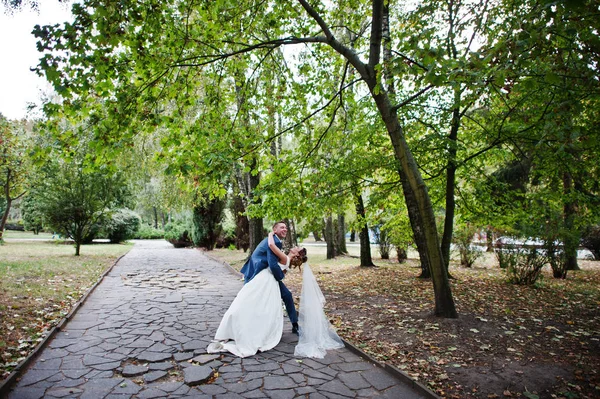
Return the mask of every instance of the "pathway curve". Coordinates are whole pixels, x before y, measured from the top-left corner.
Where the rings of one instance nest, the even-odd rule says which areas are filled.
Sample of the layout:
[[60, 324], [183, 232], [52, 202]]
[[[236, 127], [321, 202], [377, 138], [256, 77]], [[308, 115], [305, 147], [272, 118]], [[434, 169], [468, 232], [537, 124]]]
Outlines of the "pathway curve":
[[330, 351], [324, 359], [303, 359], [292, 356], [298, 338], [291, 333], [290, 323], [286, 318], [282, 342], [273, 350], [243, 359], [228, 355], [207, 355], [205, 349], [213, 336], [222, 316], [244, 283], [225, 266], [192, 249], [175, 249], [165, 241], [138, 241], [130, 252], [116, 264], [73, 316], [55, 336], [14, 386], [7, 397], [12, 399], [41, 398], [121, 399], [136, 398], [346, 398], [431, 398], [385, 370], [370, 363], [348, 349]]

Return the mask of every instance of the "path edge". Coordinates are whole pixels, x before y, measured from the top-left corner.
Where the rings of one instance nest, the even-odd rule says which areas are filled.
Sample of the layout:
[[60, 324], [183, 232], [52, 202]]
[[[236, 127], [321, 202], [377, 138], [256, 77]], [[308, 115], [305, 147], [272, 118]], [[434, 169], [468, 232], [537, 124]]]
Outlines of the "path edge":
[[224, 266], [228, 269], [228, 271], [237, 277], [242, 278], [244, 278], [243, 274], [234, 268], [228, 263], [209, 254], [208, 255], [208, 251], [199, 249], [201, 250], [199, 251], [205, 256], [211, 260]]
[[[413, 389], [426, 397], [430, 399], [441, 399], [441, 397], [437, 395], [423, 384], [411, 378], [408, 374], [392, 365], [386, 363], [382, 363], [372, 357], [348, 341], [340, 337], [348, 349], [371, 363], [391, 374], [403, 382], [409, 385]], [[202, 251], [203, 254], [210, 259], [224, 266], [233, 274], [242, 278], [243, 275], [232, 267], [231, 265], [224, 261], [207, 254], [207, 251]]]
[[12, 387], [12, 386], [21, 375], [39, 355], [42, 351], [67, 322], [74, 316], [77, 311], [83, 304], [89, 296], [103, 280], [107, 274], [109, 274], [118, 262], [131, 251], [133, 247], [128, 251], [115, 260], [115, 261], [98, 279], [75, 304], [68, 314], [61, 319], [50, 331], [44, 339], [38, 343], [34, 349], [23, 361], [19, 363], [7, 378], [0, 385], [0, 397], [7, 397]]

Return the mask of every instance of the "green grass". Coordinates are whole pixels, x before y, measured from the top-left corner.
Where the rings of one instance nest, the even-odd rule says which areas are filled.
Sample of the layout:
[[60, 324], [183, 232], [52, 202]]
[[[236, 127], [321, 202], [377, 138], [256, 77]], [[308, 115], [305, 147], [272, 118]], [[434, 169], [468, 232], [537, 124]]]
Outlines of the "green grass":
[[5, 239], [41, 239], [52, 240], [52, 233], [41, 232], [37, 235], [33, 234], [33, 232], [28, 231], [5, 230], [3, 237]]
[[95, 244], [81, 246], [81, 256], [74, 256], [75, 250], [73, 245], [62, 241], [30, 240], [14, 240], [18, 238], [29, 238], [34, 234], [10, 231], [4, 244], [0, 245], [0, 337], [0, 354], [3, 365], [2, 370], [3, 378], [29, 353], [45, 333], [57, 323], [98, 279], [102, 273], [121, 256], [129, 251], [133, 244]]

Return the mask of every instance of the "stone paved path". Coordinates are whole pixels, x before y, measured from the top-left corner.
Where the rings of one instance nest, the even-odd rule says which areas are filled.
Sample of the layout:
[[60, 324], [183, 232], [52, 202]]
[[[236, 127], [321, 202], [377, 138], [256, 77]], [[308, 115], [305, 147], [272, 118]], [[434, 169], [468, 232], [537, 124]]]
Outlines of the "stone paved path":
[[291, 333], [290, 323], [286, 318], [282, 342], [273, 350], [243, 359], [227, 355], [206, 355], [205, 349], [214, 334], [222, 316], [243, 284], [226, 266], [205, 257], [199, 250], [175, 249], [165, 241], [140, 241], [107, 275], [72, 318], [54, 338], [8, 394], [10, 399], [43, 398], [194, 398], [426, 398], [396, 377], [346, 349], [330, 351], [324, 359], [300, 359], [293, 356], [297, 337]]

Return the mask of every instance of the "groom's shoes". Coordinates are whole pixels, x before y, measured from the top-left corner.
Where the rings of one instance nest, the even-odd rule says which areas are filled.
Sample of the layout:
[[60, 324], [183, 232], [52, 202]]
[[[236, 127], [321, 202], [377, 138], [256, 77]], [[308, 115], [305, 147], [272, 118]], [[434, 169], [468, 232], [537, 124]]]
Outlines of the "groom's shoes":
[[298, 323], [292, 323], [292, 333], [298, 335], [299, 335], [299, 328]]

